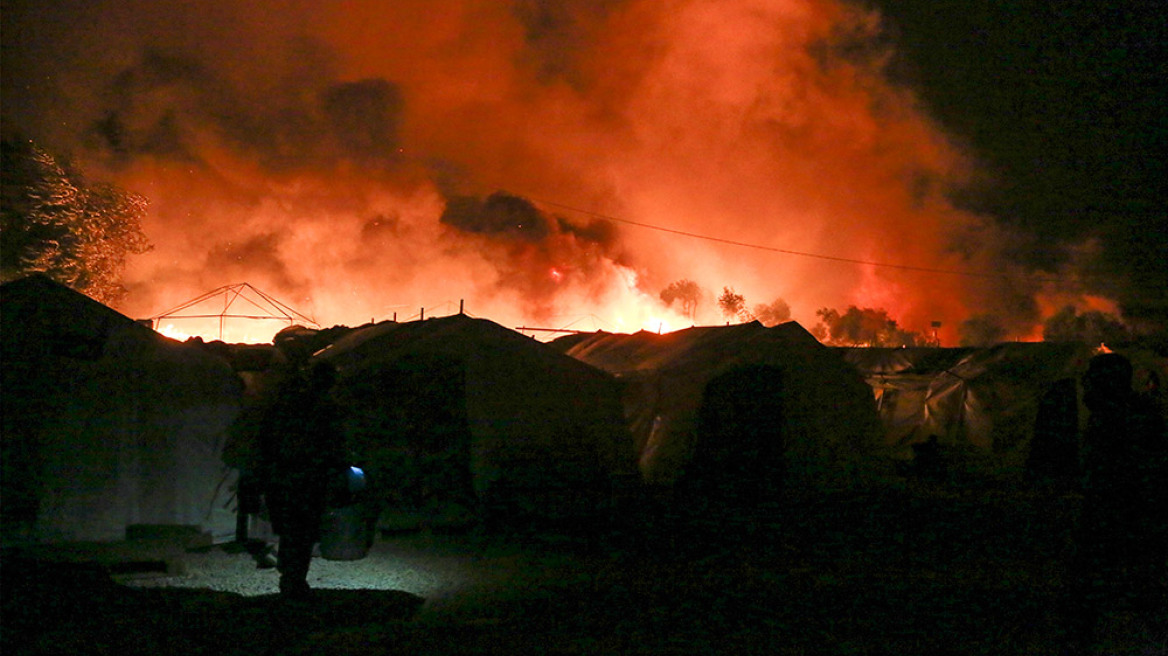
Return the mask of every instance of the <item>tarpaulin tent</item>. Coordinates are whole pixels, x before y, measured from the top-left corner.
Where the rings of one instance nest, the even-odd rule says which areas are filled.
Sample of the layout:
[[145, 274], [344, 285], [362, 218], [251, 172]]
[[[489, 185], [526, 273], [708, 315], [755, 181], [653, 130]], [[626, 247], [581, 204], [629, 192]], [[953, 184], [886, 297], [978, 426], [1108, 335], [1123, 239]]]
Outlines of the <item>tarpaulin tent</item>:
[[891, 453], [908, 457], [910, 444], [922, 442], [930, 435], [945, 435], [950, 432], [950, 426], [961, 417], [961, 396], [937, 394], [937, 385], [948, 386], [960, 379], [950, 370], [978, 349], [968, 348], [836, 348], [850, 364], [858, 369], [873, 391], [883, 430], [883, 443]]
[[[874, 391], [884, 431], [884, 445], [898, 457], [910, 458], [911, 446], [936, 435], [953, 460], [960, 460], [975, 470], [983, 468], [1001, 471], [1020, 468], [1029, 454], [1040, 403], [1044, 395], [1060, 381], [1070, 380], [1077, 384], [1098, 347], [1074, 343], [1043, 342], [1039, 343], [1004, 343], [989, 348], [931, 349], [842, 348], [838, 350], [865, 378]], [[1155, 370], [1162, 379], [1165, 374], [1165, 360], [1147, 349], [1116, 347], [1134, 363], [1138, 379]], [[1086, 410], [1080, 406], [1077, 414], [1080, 421], [1087, 417]]]
[[339, 369], [339, 396], [346, 408], [350, 445], [371, 469], [371, 478], [412, 503], [471, 505], [474, 512], [556, 519], [595, 513], [609, 500], [611, 481], [634, 472], [630, 440], [622, 418], [617, 384], [609, 375], [557, 352], [546, 345], [486, 320], [457, 315], [405, 323], [385, 322], [355, 329], [313, 357], [334, 363]]
[[640, 471], [647, 484], [670, 486], [697, 472], [715, 486], [735, 484], [744, 477], [762, 477], [762, 487], [772, 484], [766, 477], [787, 477], [787, 483], [799, 485], [839, 485], [864, 467], [880, 434], [871, 391], [852, 367], [793, 321], [771, 328], [753, 322], [734, 326], [698, 327], [665, 334], [641, 332], [632, 335], [600, 333], [564, 337], [550, 343], [570, 356], [616, 375], [625, 384], [624, 407], [633, 433]]
[[220, 457], [226, 430], [238, 411], [240, 382], [226, 363], [193, 345], [175, 342], [83, 295], [37, 274], [0, 286], [3, 366], [3, 509], [5, 541], [106, 541], [124, 539], [128, 525], [186, 525], [220, 538], [234, 531], [233, 513], [225, 505], [231, 481]]

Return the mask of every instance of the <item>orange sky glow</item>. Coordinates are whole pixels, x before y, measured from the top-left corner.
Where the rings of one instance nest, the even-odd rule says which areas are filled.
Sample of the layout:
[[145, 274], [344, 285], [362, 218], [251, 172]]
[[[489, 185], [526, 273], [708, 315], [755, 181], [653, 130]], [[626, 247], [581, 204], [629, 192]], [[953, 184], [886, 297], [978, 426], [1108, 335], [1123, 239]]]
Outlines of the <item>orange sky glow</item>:
[[[947, 274], [936, 271], [1013, 272], [1005, 253], [1011, 234], [948, 200], [976, 171], [963, 149], [924, 112], [912, 90], [892, 83], [885, 70], [889, 52], [878, 14], [837, 0], [697, 0], [567, 3], [560, 10], [528, 2], [529, 14], [490, 0], [393, 2], [281, 3], [279, 12], [261, 2], [201, 12], [193, 5], [161, 12], [150, 3], [124, 2], [125, 10], [90, 17], [107, 33], [126, 20], [149, 22], [150, 30], [122, 30], [114, 53], [60, 85], [111, 126], [78, 154], [87, 170], [151, 199], [145, 229], [155, 248], [129, 261], [123, 313], [150, 317], [219, 286], [247, 282], [326, 326], [455, 312], [461, 301], [468, 313], [506, 325], [654, 331], [725, 322], [714, 299], [730, 286], [751, 305], [786, 300], [796, 321], [811, 329], [820, 308], [883, 308], [906, 329], [930, 334], [936, 320], [943, 345], [956, 345], [959, 322], [978, 312], [1004, 316], [1013, 337], [1028, 336], [1053, 304], [1034, 302], [1048, 293], [1034, 280]], [[534, 225], [509, 225], [494, 215], [452, 212], [452, 198], [484, 199], [499, 190], [524, 200], [539, 212]], [[709, 292], [692, 318], [660, 302], [660, 290], [684, 277]], [[265, 341], [282, 323], [228, 322], [227, 341]], [[164, 319], [159, 326], [173, 334], [218, 338], [217, 327]], [[600, 219], [598, 215], [763, 247], [752, 248]], [[935, 270], [931, 272], [802, 256], [768, 249]]]

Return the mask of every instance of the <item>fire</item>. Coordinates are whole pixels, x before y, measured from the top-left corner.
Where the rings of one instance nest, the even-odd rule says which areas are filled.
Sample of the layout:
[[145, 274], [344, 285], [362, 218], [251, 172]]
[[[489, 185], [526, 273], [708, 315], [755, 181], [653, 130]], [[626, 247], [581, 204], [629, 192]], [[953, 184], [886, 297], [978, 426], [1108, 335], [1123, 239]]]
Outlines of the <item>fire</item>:
[[[185, 341], [197, 336], [194, 335], [178, 329], [173, 323], [166, 323], [157, 327], [156, 331], [165, 336], [180, 341]], [[200, 337], [203, 335], [197, 335]]]
[[[1008, 261], [1007, 236], [949, 200], [971, 177], [971, 160], [924, 110], [916, 95], [887, 74], [888, 46], [878, 13], [836, 0], [749, 0], [607, 3], [529, 3], [530, 11], [490, 2], [385, 3], [362, 0], [348, 4], [305, 3], [300, 11], [262, 12], [266, 3], [208, 13], [201, 3], [147, 7], [126, 15], [89, 9], [44, 31], [71, 36], [71, 68], [42, 76], [62, 86], [29, 90], [44, 130], [75, 147], [87, 171], [151, 199], [144, 230], [155, 248], [129, 261], [123, 313], [143, 318], [224, 283], [247, 279], [328, 327], [388, 319], [387, 307], [430, 308], [466, 299], [466, 312], [507, 326], [546, 325], [561, 316], [597, 316], [617, 330], [659, 330], [724, 321], [709, 297], [683, 317], [658, 296], [674, 280], [694, 280], [709, 296], [730, 285], [752, 305], [784, 300], [794, 319], [811, 328], [821, 307], [882, 306], [907, 330], [928, 331], [931, 321], [942, 321], [942, 341], [974, 310], [1011, 317], [1014, 325], [1038, 320], [1031, 287], [999, 293], [1000, 281], [856, 264], [868, 260], [938, 270], [996, 270]], [[235, 341], [265, 340], [285, 324], [194, 324], [185, 319], [162, 326], [169, 334]], [[592, 216], [536, 206], [538, 197], [594, 212]], [[119, 48], [99, 47], [109, 35], [116, 35]]]
[[197, 338], [207, 341], [224, 341], [229, 343], [250, 344], [258, 344], [271, 343], [276, 333], [290, 325], [284, 321], [258, 319], [254, 320], [236, 319], [226, 319], [220, 324], [219, 320], [214, 318], [184, 318], [180, 317], [174, 320], [164, 320], [157, 323], [156, 331], [165, 336], [180, 341]]
[[660, 334], [671, 332], [676, 329], [669, 324], [665, 319], [653, 316], [647, 319], [642, 326], [642, 330], [653, 332]]

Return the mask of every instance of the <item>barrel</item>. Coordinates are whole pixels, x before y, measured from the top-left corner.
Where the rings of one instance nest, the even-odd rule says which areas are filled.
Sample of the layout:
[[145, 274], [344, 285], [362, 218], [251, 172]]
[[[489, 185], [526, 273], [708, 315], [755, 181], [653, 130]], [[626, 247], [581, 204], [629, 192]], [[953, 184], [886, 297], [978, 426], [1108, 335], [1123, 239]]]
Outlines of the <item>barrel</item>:
[[370, 544], [368, 529], [361, 504], [353, 504], [343, 507], [327, 509], [322, 520], [320, 548], [321, 557], [328, 560], [341, 561], [359, 560], [367, 556]]

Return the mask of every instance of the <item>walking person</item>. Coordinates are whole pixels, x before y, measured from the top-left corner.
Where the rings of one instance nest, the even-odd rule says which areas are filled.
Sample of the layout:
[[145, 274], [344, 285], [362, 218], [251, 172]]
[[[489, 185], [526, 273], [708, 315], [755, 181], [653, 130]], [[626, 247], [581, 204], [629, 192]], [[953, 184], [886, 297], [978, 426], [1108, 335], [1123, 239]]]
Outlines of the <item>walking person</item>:
[[307, 578], [314, 546], [320, 540], [320, 525], [326, 506], [330, 480], [344, 467], [344, 446], [340, 412], [330, 394], [336, 379], [336, 369], [328, 362], [317, 362], [287, 379], [278, 391], [274, 402], [269, 406], [262, 425], [260, 475], [263, 481], [265, 499], [274, 531], [279, 536], [277, 566], [280, 576], [280, 594], [288, 598], [301, 599], [311, 596]]

